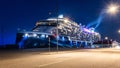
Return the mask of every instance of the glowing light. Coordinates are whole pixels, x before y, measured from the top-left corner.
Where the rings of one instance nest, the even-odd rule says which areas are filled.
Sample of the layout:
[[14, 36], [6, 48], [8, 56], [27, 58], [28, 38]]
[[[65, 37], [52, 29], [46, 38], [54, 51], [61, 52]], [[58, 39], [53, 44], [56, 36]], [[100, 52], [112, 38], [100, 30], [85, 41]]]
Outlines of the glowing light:
[[90, 32], [91, 31], [85, 28], [82, 29], [86, 32]]
[[113, 41], [112, 43], [112, 47], [115, 47], [119, 45], [120, 44], [116, 41]]
[[65, 23], [69, 22], [69, 21], [66, 17], [64, 20]]
[[38, 34], [33, 34], [34, 37], [38, 36], [36, 35]]
[[62, 41], [65, 41], [65, 39], [66, 38], [62, 37]]
[[119, 28], [118, 33], [120, 33], [120, 29]]
[[99, 33], [95, 33], [95, 35], [99, 35]]
[[118, 13], [119, 10], [119, 6], [116, 4], [110, 4], [107, 9], [107, 13], [114, 14]]
[[58, 35], [57, 37], [58, 41], [60, 38]]
[[85, 28], [83, 28], [84, 31], [90, 33], [94, 33], [94, 30]]
[[104, 14], [102, 13], [100, 13], [99, 17], [93, 21], [89, 23], [86, 27], [89, 28], [93, 26], [94, 25], [95, 25], [94, 30], [97, 28], [98, 28], [102, 21], [104, 17]]
[[114, 48], [119, 49], [120, 49], [120, 46], [119, 45]]
[[91, 28], [89, 29], [91, 33], [94, 33], [95, 29], [96, 28]]
[[28, 33], [27, 34], [26, 32], [25, 37], [28, 37]]
[[59, 15], [58, 18], [63, 18], [63, 15]]
[[43, 34], [42, 33], [41, 38], [45, 38], [45, 35]]
[[46, 38], [48, 38], [48, 35], [46, 35]]
[[108, 40], [108, 37], [105, 37], [105, 40]]
[[71, 40], [69, 36], [68, 37], [69, 42]]

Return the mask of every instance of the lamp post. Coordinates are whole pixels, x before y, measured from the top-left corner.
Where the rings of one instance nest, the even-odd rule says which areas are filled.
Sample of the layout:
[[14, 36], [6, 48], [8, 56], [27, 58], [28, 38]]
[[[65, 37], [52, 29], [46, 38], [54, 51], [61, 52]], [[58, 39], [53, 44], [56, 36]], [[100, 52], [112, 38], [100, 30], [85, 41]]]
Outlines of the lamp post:
[[58, 18], [57, 20], [57, 53], [58, 51]]
[[[57, 16], [58, 16], [58, 7], [59, 9], [58, 4], [58, 0], [56, 2], [56, 10]], [[58, 19], [59, 17], [57, 17], [57, 29], [56, 28], [57, 32], [56, 35], [57, 33], [57, 38], [58, 36], [58, 23], [59, 23]], [[57, 53], [58, 51], [58, 37], [57, 39]]]
[[50, 37], [48, 37], [49, 43], [49, 54], [50, 52], [50, 48], [51, 50], [50, 45]]

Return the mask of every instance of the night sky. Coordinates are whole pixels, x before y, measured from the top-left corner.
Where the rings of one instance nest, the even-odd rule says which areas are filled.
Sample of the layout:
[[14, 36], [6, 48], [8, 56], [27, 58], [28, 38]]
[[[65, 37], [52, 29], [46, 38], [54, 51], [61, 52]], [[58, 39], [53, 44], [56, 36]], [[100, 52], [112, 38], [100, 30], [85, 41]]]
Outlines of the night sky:
[[[120, 4], [120, 1], [118, 0], [58, 0], [58, 3], [57, 0], [0, 0], [0, 44], [13, 44], [15, 43], [16, 33], [18, 28], [27, 30], [31, 30], [35, 25], [36, 21], [42, 20], [51, 17], [56, 17], [57, 15], [57, 8], [58, 10], [58, 14], [62, 14], [67, 17], [78, 23], [81, 23], [82, 25], [86, 25], [91, 22], [97, 19], [102, 10], [110, 3], [112, 2]], [[120, 34], [117, 33], [118, 29], [120, 29], [120, 14], [119, 12], [116, 16], [112, 16], [108, 15], [103, 19], [100, 25], [96, 30], [96, 31], [101, 33], [102, 38], [105, 38], [103, 37], [107, 36], [111, 39], [113, 39], [119, 41], [120, 41]], [[49, 15], [49, 12], [51, 12], [51, 15]], [[58, 4], [58, 8], [57, 6]]]

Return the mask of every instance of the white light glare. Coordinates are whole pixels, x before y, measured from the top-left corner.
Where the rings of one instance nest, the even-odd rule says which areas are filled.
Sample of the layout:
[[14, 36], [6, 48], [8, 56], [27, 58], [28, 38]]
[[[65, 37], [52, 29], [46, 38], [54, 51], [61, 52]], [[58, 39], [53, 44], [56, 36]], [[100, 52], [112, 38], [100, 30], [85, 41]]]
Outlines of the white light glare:
[[28, 37], [28, 33], [25, 33], [25, 37]]
[[41, 38], [45, 38], [45, 35], [43, 34], [42, 33]]
[[119, 6], [116, 4], [110, 4], [109, 6], [108, 4], [107, 13], [114, 14], [118, 13], [119, 10]]
[[95, 33], [96, 36], [100, 34], [99, 33]]
[[57, 17], [59, 18], [63, 18], [63, 15], [62, 14]]
[[46, 38], [48, 38], [48, 35], [46, 35]]
[[119, 28], [118, 33], [120, 33], [120, 29]]
[[66, 17], [64, 20], [65, 23], [69, 22], [69, 21]]
[[119, 49], [120, 49], [120, 46], [118, 45], [114, 48]]
[[38, 34], [33, 34], [34, 37], [38, 36], [36, 35]]
[[108, 37], [105, 37], [105, 40], [108, 40]]

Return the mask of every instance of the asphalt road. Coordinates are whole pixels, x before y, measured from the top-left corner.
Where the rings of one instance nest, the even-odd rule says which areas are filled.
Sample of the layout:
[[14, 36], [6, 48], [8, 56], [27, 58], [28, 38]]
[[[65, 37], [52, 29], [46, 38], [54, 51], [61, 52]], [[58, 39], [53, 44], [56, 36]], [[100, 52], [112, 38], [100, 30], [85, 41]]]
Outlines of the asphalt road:
[[84, 49], [70, 50], [66, 51], [52, 52], [42, 52], [38, 50], [36, 51], [37, 50], [32, 51], [28, 50], [21, 51], [9, 52], [0, 52], [0, 68], [120, 68], [120, 49], [110, 48], [105, 48], [101, 49]]

